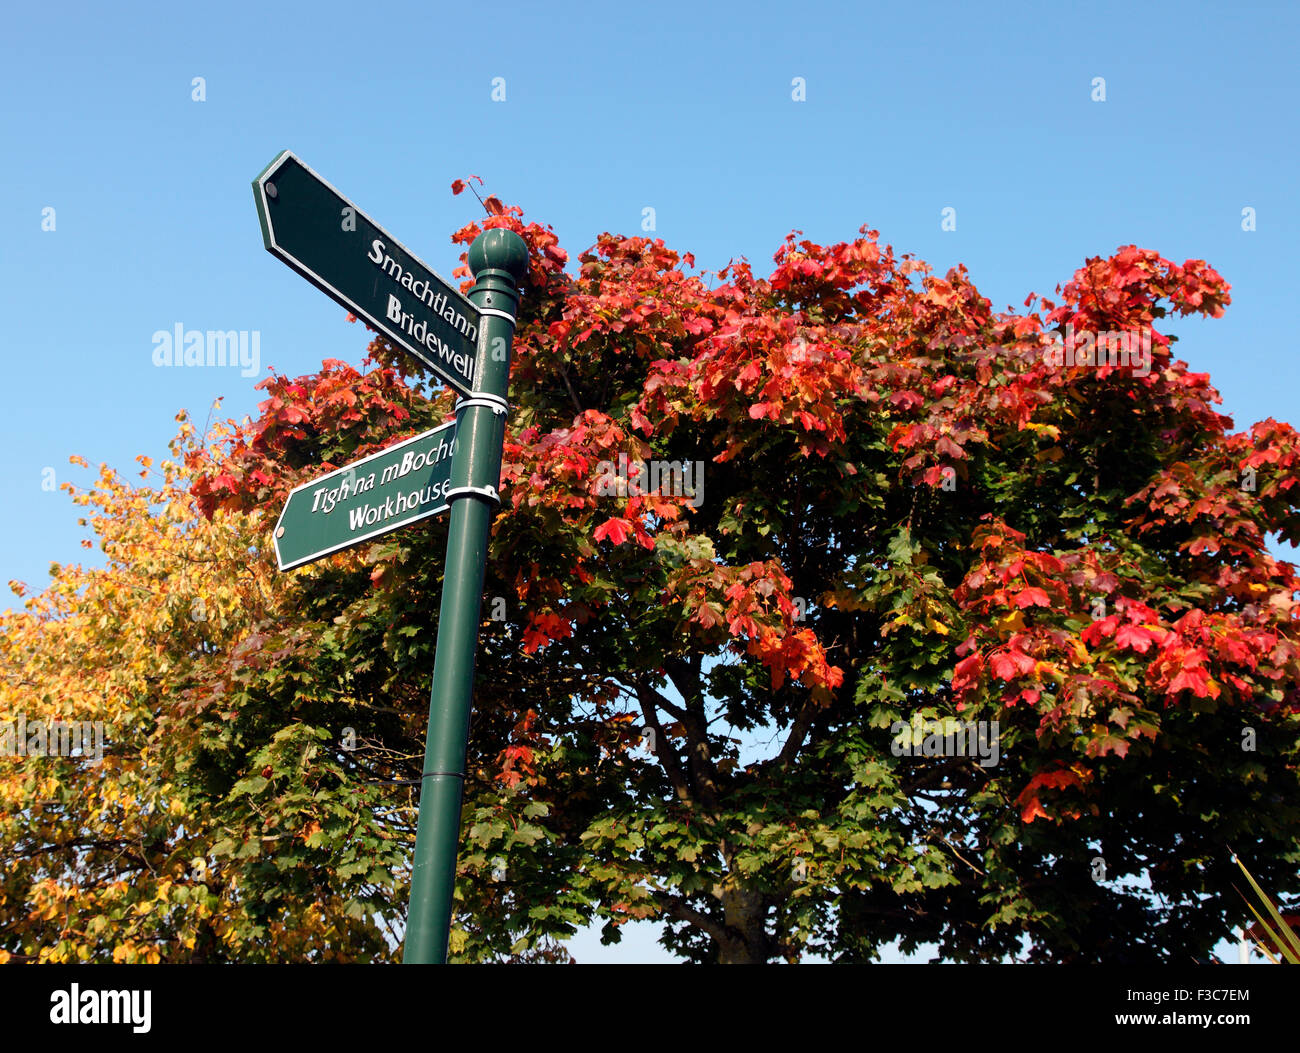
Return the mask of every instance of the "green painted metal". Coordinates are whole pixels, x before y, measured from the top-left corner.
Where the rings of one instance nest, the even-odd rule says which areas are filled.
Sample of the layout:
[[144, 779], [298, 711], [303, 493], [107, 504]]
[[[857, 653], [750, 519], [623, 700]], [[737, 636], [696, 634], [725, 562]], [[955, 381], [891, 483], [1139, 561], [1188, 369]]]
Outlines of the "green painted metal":
[[488, 542], [500, 474], [511, 346], [520, 280], [527, 269], [527, 247], [519, 236], [502, 228], [483, 232], [471, 246], [467, 260], [477, 281], [469, 297], [483, 312], [479, 336], [477, 398], [463, 401], [458, 410], [457, 445], [452, 464], [451, 509], [419, 813], [404, 950], [404, 963], [446, 963], [450, 930], [470, 711]]
[[265, 248], [336, 301], [428, 367], [454, 389], [465, 395], [471, 393], [482, 321], [474, 304], [394, 239], [290, 151], [282, 151], [252, 183]]
[[280, 570], [285, 571], [449, 510], [447, 495], [457, 434], [454, 422], [402, 441], [294, 489], [288, 496], [272, 537]]

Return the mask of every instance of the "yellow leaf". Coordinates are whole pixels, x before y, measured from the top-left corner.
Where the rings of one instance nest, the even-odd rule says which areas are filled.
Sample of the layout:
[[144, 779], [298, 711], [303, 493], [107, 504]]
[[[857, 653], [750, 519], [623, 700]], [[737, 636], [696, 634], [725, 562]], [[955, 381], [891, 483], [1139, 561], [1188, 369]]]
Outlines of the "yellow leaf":
[[902, 627], [909, 627], [914, 624], [905, 612], [889, 622], [883, 627], [882, 634], [886, 633], [890, 630]]
[[1028, 429], [1042, 434], [1052, 439], [1058, 439], [1060, 435], [1060, 431], [1058, 426], [1036, 422], [1029, 422], [1024, 426]]
[[1008, 634], [1015, 631], [1024, 631], [1026, 627], [1022, 611], [1016, 610], [994, 620], [994, 627], [998, 632]]

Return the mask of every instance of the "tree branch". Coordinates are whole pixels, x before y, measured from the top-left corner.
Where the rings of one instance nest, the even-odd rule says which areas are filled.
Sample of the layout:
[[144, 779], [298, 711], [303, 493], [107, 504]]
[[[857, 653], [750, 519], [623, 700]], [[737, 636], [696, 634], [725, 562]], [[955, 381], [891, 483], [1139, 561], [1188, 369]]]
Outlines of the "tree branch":
[[562, 362], [559, 367], [559, 372], [576, 412], [580, 416], [584, 411], [569, 377], [567, 368]]
[[653, 728], [655, 735], [655, 753], [678, 797], [684, 801], [692, 800], [692, 789], [688, 778], [682, 769], [658, 718], [656, 707], [662, 700], [661, 694], [638, 680], [635, 686], [638, 700], [645, 720]]
[[691, 907], [682, 900], [663, 892], [654, 892], [653, 896], [666, 912], [676, 918], [704, 931], [720, 945], [734, 939], [733, 934], [725, 926], [702, 912]]

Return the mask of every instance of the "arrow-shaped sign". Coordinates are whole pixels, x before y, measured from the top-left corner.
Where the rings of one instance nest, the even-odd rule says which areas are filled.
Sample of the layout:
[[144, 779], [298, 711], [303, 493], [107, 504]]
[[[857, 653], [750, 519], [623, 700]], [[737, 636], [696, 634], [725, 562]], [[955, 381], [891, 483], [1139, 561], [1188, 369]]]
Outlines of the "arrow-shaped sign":
[[450, 386], [466, 396], [473, 393], [481, 315], [472, 302], [401, 245], [288, 150], [281, 152], [252, 183], [265, 247], [325, 293], [430, 368]]
[[398, 443], [294, 489], [288, 496], [273, 536], [280, 571], [284, 571], [448, 510], [447, 498], [456, 434], [453, 422]]

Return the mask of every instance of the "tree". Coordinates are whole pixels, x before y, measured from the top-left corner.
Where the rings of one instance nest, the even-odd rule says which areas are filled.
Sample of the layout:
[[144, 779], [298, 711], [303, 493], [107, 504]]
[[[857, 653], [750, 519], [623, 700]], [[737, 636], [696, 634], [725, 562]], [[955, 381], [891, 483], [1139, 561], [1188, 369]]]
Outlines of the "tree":
[[[1221, 315], [1229, 286], [1202, 260], [1178, 265], [1133, 245], [1086, 264], [1052, 301], [1030, 296], [1026, 313], [994, 313], [960, 267], [942, 277], [880, 245], [875, 230], [831, 247], [787, 237], [766, 280], [741, 261], [708, 276], [657, 240], [603, 235], [570, 275], [554, 234], [490, 197], [488, 226], [509, 225], [529, 242], [533, 260], [516, 339], [500, 511], [494, 523], [471, 740], [454, 957], [556, 956], [553, 942], [594, 917], [612, 940], [629, 919], [663, 918], [668, 947], [691, 961], [755, 962], [819, 953], [841, 961], [868, 961], [890, 940], [937, 943], [944, 958], [1132, 961], [1200, 956], [1238, 921], [1228, 842], [1279, 895], [1297, 884], [1295, 568], [1268, 555], [1267, 537], [1295, 540], [1296, 433], [1275, 420], [1232, 435], [1208, 379], [1172, 356], [1173, 336], [1154, 330], [1169, 313]], [[311, 377], [271, 377], [259, 416], [184, 454], [197, 530], [246, 523], [238, 566], [267, 580], [273, 608], [244, 607], [228, 636], [186, 653], [185, 695], [155, 694], [150, 715], [171, 722], [183, 700], [190, 734], [223, 747], [184, 766], [181, 783], [212, 815], [255, 814], [271, 829], [308, 832], [259, 850], [265, 873], [289, 886], [257, 918], [339, 904], [337, 953], [376, 945], [380, 914], [399, 929], [412, 800], [431, 668], [445, 522], [427, 522], [277, 579], [269, 573], [269, 529], [289, 488], [452, 416], [453, 398], [378, 337], [365, 373], [331, 360]], [[905, 724], [995, 721], [997, 754], [904, 755]], [[1148, 366], [1066, 361], [1063, 348], [1127, 345], [1150, 335]], [[256, 887], [256, 871], [197, 824], [194, 841]], [[350, 857], [353, 819], [383, 848]], [[317, 934], [260, 953], [311, 957]], [[660, 486], [638, 486], [637, 464], [655, 468]], [[27, 627], [33, 649], [47, 649], [45, 624]], [[236, 957], [249, 945], [221, 934], [216, 945]], [[319, 759], [289, 763], [309, 739]], [[466, 246], [481, 229], [472, 223], [453, 237]]]
[[[0, 721], [24, 723], [26, 755], [0, 756], [0, 960], [164, 962], [169, 961], [368, 960], [389, 955], [383, 927], [371, 917], [389, 902], [377, 889], [404, 860], [403, 827], [368, 806], [373, 788], [341, 780], [341, 767], [323, 748], [322, 711], [332, 720], [343, 710], [337, 690], [315, 690], [289, 656], [266, 646], [258, 626], [282, 625], [288, 639], [316, 630], [285, 603], [292, 596], [258, 552], [263, 542], [260, 518], [221, 512], [208, 519], [197, 516], [189, 489], [196, 471], [217, 468], [184, 413], [169, 461], [139, 458], [146, 484], [134, 487], [104, 466], [94, 487], [75, 493], [108, 561], [103, 569], [51, 565], [52, 585], [0, 620]], [[54, 750], [51, 727], [77, 726], [71, 750]], [[323, 645], [313, 675], [328, 679], [329, 645]], [[89, 741], [79, 731], [101, 724]]]

